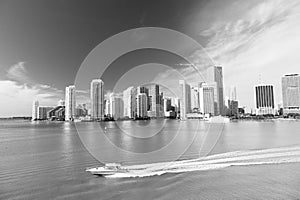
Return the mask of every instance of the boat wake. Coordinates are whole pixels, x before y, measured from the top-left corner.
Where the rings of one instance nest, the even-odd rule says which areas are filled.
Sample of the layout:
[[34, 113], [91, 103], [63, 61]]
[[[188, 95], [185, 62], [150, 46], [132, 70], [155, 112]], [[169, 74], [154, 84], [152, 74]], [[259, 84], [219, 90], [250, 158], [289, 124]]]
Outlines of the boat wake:
[[300, 147], [286, 147], [284, 148], [277, 148], [261, 150], [238, 151], [219, 154], [196, 159], [184, 160], [180, 161], [164, 162], [148, 164], [144, 164], [123, 166], [124, 168], [128, 169], [128, 172], [122, 173], [116, 173], [112, 175], [107, 175], [106, 178], [118, 178], [141, 177], [145, 177], [165, 174], [168, 173], [179, 173], [195, 171], [201, 171], [219, 169], [228, 167], [233, 166], [242, 166], [259, 165], [272, 164], [293, 163], [300, 162]]

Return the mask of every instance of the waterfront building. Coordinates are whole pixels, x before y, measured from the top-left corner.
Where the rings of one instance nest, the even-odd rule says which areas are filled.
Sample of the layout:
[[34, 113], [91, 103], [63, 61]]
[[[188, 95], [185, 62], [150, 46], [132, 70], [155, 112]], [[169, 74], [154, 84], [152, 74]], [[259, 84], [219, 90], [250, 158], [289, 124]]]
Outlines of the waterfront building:
[[151, 100], [149, 96], [149, 88], [148, 88], [144, 86], [138, 86], [137, 89], [137, 94], [141, 93], [145, 93], [147, 97], [147, 110], [148, 112], [151, 108], [150, 104], [150, 100]]
[[160, 117], [161, 105], [160, 99], [161, 99], [159, 91], [159, 85], [150, 85], [149, 92], [149, 97], [150, 103], [149, 101], [150, 107], [149, 111], [151, 111], [151, 117]]
[[114, 95], [111, 98], [111, 110], [112, 108], [111, 114], [112, 112], [112, 117], [116, 120], [122, 119], [123, 117], [124, 107], [123, 103], [123, 99], [122, 97], [118, 97]]
[[61, 121], [65, 120], [65, 106], [57, 105], [59, 106], [57, 106], [49, 111], [47, 114], [47, 118], [50, 120], [56, 120]]
[[76, 112], [75, 110], [76, 116], [77, 118], [86, 116], [87, 115], [87, 111], [88, 110], [84, 109], [83, 105], [79, 104], [76, 108]]
[[38, 109], [38, 119], [40, 120], [44, 120], [48, 119], [48, 112], [52, 110], [53, 108], [54, 107], [43, 106], [39, 106]]
[[256, 115], [275, 115], [274, 96], [274, 94], [273, 85], [258, 85], [256, 86], [255, 87], [255, 92], [256, 110]]
[[[211, 115], [215, 116], [219, 115], [218, 98], [218, 89], [217, 82], [211, 82], [209, 83], [201, 83], [199, 84], [201, 89], [200, 96], [202, 95], [201, 99], [200, 100], [200, 110], [206, 114], [211, 114]], [[209, 95], [213, 95], [213, 97], [211, 100], [211, 96]], [[213, 111], [212, 109], [213, 107]]]
[[38, 112], [39, 102], [40, 101], [36, 100], [34, 102], [33, 100], [32, 109], [32, 120], [37, 120], [38, 118]]
[[200, 104], [199, 87], [192, 87], [191, 90], [191, 109], [194, 110], [200, 110]]
[[238, 101], [234, 100], [228, 100], [228, 104], [227, 113], [226, 112], [227, 116], [234, 117], [238, 117], [239, 115]]
[[164, 107], [163, 105], [164, 111], [164, 113], [171, 110], [172, 108], [172, 102], [171, 98], [169, 98], [165, 97], [164, 99], [163, 97]]
[[224, 100], [223, 75], [223, 71], [221, 66], [211, 66], [213, 67], [209, 67], [206, 72], [207, 84], [208, 84], [212, 87], [214, 87], [214, 102], [216, 102], [216, 103], [215, 115], [224, 115]]
[[137, 92], [136, 88], [135, 88], [131, 86], [132, 87], [130, 87], [123, 91], [123, 95], [124, 109], [124, 117], [130, 118], [132, 119], [136, 117], [137, 108], [136, 103], [136, 96]]
[[76, 103], [75, 92], [76, 94], [75, 86], [73, 85], [66, 87], [65, 94], [65, 120], [67, 121], [74, 120], [75, 116], [75, 109]]
[[216, 104], [214, 100], [215, 100], [215, 87], [212, 87], [206, 84], [201, 84], [200, 91], [199, 90], [200, 104], [200, 112], [204, 114], [208, 114], [212, 116], [214, 116], [216, 111]]
[[90, 89], [91, 107], [91, 118], [94, 120], [103, 120], [104, 118], [104, 82], [100, 79], [95, 79], [91, 81]]
[[296, 114], [300, 114], [300, 78], [299, 74], [289, 74], [282, 77], [282, 88], [283, 108], [283, 114], [285, 115]]
[[183, 80], [179, 80], [179, 88], [180, 94], [179, 92], [180, 102], [180, 119], [184, 120], [187, 119], [186, 116], [186, 114], [191, 112], [191, 92], [190, 85], [188, 84]]
[[147, 97], [146, 93], [141, 93], [137, 94], [137, 117], [139, 118], [143, 118], [147, 117]]

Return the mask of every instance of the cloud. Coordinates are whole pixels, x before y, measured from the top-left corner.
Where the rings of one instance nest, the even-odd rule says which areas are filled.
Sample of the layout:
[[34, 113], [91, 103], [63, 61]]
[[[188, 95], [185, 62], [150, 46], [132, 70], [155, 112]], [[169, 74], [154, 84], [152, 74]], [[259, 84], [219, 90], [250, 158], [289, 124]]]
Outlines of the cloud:
[[[259, 76], [261, 73], [262, 81], [267, 83], [274, 84], [277, 103], [281, 102], [281, 91], [280, 80], [283, 75], [287, 73], [299, 73], [298, 64], [300, 60], [298, 53], [300, 50], [300, 15], [300, 2], [296, 0], [285, 1], [281, 0], [249, 1], [237, 1], [223, 10], [219, 12], [220, 17], [214, 18], [210, 23], [209, 28], [198, 33], [199, 35], [207, 40], [205, 50], [197, 50], [190, 55], [196, 67], [202, 72], [213, 63], [223, 66], [224, 78], [225, 85], [236, 85], [240, 102], [240, 105], [245, 105], [254, 108], [254, 97], [253, 86], [259, 83]], [[191, 80], [197, 82], [198, 75], [194, 73], [191, 67], [182, 68], [181, 73]], [[158, 77], [168, 77], [169, 71], [165, 74]], [[235, 18], [232, 17], [232, 13], [236, 14]], [[209, 62], [209, 58], [212, 58], [213, 62]]]
[[64, 98], [64, 92], [61, 90], [46, 84], [42, 84], [36, 83], [30, 79], [28, 71], [26, 69], [25, 62], [20, 62], [8, 68], [6, 75], [6, 80], [0, 80], [0, 104], [3, 105], [1, 112], [1, 117], [14, 116], [31, 116], [31, 107], [33, 100], [38, 99], [41, 105], [55, 106], [58, 100]]
[[22, 82], [29, 82], [28, 75], [24, 65], [25, 65], [25, 62], [20, 62], [12, 66], [7, 70], [7, 74], [6, 75], [8, 79]]

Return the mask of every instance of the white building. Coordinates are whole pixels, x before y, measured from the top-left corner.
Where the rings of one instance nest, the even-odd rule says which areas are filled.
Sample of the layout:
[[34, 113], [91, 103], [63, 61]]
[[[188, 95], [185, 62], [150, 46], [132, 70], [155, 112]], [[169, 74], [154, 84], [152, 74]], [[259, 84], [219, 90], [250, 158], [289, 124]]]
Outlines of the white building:
[[224, 115], [224, 102], [223, 75], [223, 71], [221, 66], [211, 66], [213, 67], [209, 67], [206, 72], [207, 84], [213, 87], [214, 87], [214, 100], [216, 104], [215, 107], [215, 115]]
[[73, 85], [66, 87], [65, 94], [65, 120], [67, 121], [74, 120], [75, 116], [76, 98], [75, 96], [76, 96], [75, 92], [76, 94], [75, 86]]
[[91, 105], [91, 118], [95, 120], [103, 120], [104, 118], [104, 82], [100, 79], [95, 79], [91, 81], [90, 89]]
[[116, 120], [121, 119], [125, 116], [123, 114], [124, 110], [124, 106], [122, 97], [112, 96], [111, 101], [111, 109], [112, 117]]
[[213, 116], [215, 115], [216, 107], [216, 102], [214, 101], [215, 97], [214, 91], [215, 93], [215, 87], [212, 87], [208, 85], [204, 84], [202, 84], [199, 92], [200, 100], [200, 112], [204, 114], [208, 114]]
[[137, 109], [136, 102], [136, 98], [137, 90], [133, 87], [132, 86], [123, 91], [123, 95], [124, 109], [124, 117], [133, 118], [137, 117], [136, 116]]
[[282, 87], [283, 107], [283, 112], [285, 115], [290, 114], [300, 114], [300, 78], [299, 74], [290, 74], [283, 77], [282, 78]]
[[37, 120], [38, 118], [38, 112], [39, 102], [40, 101], [36, 100], [34, 102], [33, 100], [32, 109], [32, 120]]
[[195, 110], [200, 110], [200, 101], [199, 88], [197, 87], [192, 87], [191, 90], [191, 107], [192, 111]]

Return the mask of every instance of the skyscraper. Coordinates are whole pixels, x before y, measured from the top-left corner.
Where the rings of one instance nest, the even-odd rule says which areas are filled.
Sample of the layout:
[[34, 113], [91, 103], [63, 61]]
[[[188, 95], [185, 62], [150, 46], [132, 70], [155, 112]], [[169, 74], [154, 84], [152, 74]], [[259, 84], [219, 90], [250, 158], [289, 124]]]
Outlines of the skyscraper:
[[191, 90], [191, 107], [192, 111], [198, 110], [199, 112], [200, 107], [200, 103], [199, 88], [197, 87], [192, 87]]
[[75, 90], [75, 86], [73, 85], [66, 87], [65, 94], [65, 120], [67, 121], [74, 120], [75, 116], [75, 110], [76, 102], [75, 95], [76, 91]]
[[40, 101], [36, 100], [34, 102], [33, 100], [32, 111], [32, 120], [37, 120], [38, 118], [38, 112], [39, 102]]
[[45, 120], [50, 117], [49, 116], [48, 114], [50, 110], [51, 111], [54, 107], [43, 106], [39, 106], [38, 109], [38, 119], [41, 120]]
[[206, 73], [207, 82], [208, 84], [213, 83], [215, 83], [215, 86], [213, 86], [217, 88], [213, 89], [216, 91], [214, 93], [216, 105], [217, 109], [215, 114], [218, 115], [224, 115], [224, 100], [223, 81], [223, 76], [222, 67], [220, 66], [215, 66], [208, 68]]
[[137, 94], [141, 93], [145, 93], [147, 97], [147, 111], [151, 109], [150, 103], [151, 99], [149, 96], [149, 88], [148, 88], [144, 86], [138, 86], [137, 89]]
[[104, 118], [104, 82], [100, 79], [93, 79], [90, 86], [91, 105], [91, 115], [92, 119], [97, 120], [103, 120]]
[[256, 114], [259, 115], [273, 115], [275, 114], [274, 103], [274, 94], [273, 85], [257, 85], [259, 86], [255, 86], [256, 108]]
[[191, 92], [190, 85], [188, 84], [183, 80], [179, 80], [179, 87], [180, 95], [179, 93], [180, 101], [180, 119], [185, 120], [186, 118], [186, 114], [191, 112]]
[[[209, 101], [203, 105], [207, 105], [207, 103], [212, 104], [213, 106], [213, 112], [208, 112], [211, 114], [215, 116], [219, 115], [220, 113], [219, 114], [218, 99], [218, 89], [217, 82], [211, 82], [209, 83], [200, 83], [201, 87], [206, 88], [210, 88], [209, 90], [213, 89], [213, 98], [210, 103]], [[204, 92], [202, 89], [202, 93]], [[209, 107], [211, 106], [210, 104]]]
[[130, 87], [123, 91], [123, 95], [124, 109], [124, 117], [133, 118], [137, 117], [136, 116], [137, 109], [136, 104], [136, 97], [137, 91], [133, 86]]
[[159, 117], [160, 115], [161, 106], [160, 99], [161, 99], [159, 91], [159, 85], [151, 85], [149, 90], [150, 102], [151, 100], [150, 105], [150, 110], [151, 116], [149, 117]]
[[138, 94], [137, 95], [137, 117], [142, 118], [147, 117], [147, 95], [144, 93], [140, 93]]
[[207, 85], [206, 84], [202, 84], [199, 90], [200, 106], [200, 112], [204, 114], [209, 114], [213, 116], [215, 115], [215, 104], [214, 100], [215, 96], [214, 94], [215, 88]]
[[282, 87], [283, 107], [283, 113], [284, 115], [291, 114], [300, 114], [300, 78], [299, 74], [290, 74], [283, 77], [282, 78]]
[[111, 110], [112, 108], [111, 114], [112, 112], [112, 117], [116, 120], [123, 118], [124, 109], [123, 100], [121, 97], [118, 97], [114, 95], [111, 98]]

